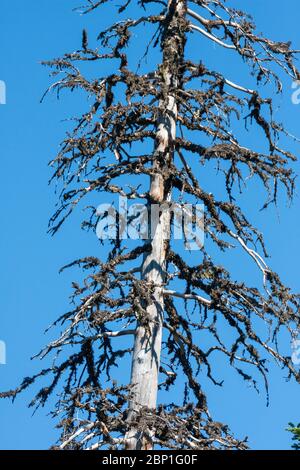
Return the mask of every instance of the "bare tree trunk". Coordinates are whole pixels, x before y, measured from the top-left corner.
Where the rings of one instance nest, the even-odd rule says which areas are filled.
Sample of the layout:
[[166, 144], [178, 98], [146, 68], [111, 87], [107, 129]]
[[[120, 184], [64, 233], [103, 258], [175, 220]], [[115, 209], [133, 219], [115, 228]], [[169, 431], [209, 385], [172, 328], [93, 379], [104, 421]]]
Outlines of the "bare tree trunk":
[[[133, 397], [129, 404], [129, 422], [133, 419], [136, 413], [143, 407], [155, 409], [157, 404], [158, 379], [160, 363], [164, 306], [163, 291], [163, 285], [165, 278], [166, 251], [168, 244], [168, 236], [170, 232], [170, 211], [162, 211], [152, 230], [151, 251], [146, 254], [143, 261], [141, 272], [142, 279], [154, 286], [153, 297], [153, 303], [147, 306], [147, 325], [137, 324], [132, 362], [131, 383], [133, 390]], [[174, 141], [176, 137], [177, 105], [173, 90], [177, 88], [178, 82], [178, 66], [183, 55], [184, 41], [184, 35], [180, 35], [180, 20], [185, 14], [185, 0], [168, 0], [168, 13], [165, 27], [163, 45], [163, 61], [161, 69], [164, 79], [163, 97], [160, 102], [161, 112], [158, 121], [155, 154], [157, 158], [153, 165], [154, 173], [151, 179], [149, 198], [150, 204], [158, 204], [163, 205], [170, 202], [171, 192], [171, 187], [167, 180], [170, 179], [168, 172], [168, 165], [173, 159]], [[153, 447], [151, 436], [139, 432], [133, 425], [126, 436], [126, 448], [130, 450], [138, 449], [148, 450]], [[178, 49], [178, 41], [182, 47]]]

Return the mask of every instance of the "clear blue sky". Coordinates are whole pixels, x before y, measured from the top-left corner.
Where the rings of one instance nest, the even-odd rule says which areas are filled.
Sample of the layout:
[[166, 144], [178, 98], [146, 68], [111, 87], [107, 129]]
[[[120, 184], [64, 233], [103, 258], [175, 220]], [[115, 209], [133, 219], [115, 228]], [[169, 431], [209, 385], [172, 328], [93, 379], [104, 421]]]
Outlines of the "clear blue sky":
[[[66, 51], [76, 50], [80, 46], [81, 32], [84, 26], [94, 34], [109, 20], [108, 8], [104, 19], [100, 13], [82, 17], [71, 10], [85, 0], [14, 0], [1, 0], [0, 33], [1, 50], [0, 65], [0, 79], [7, 83], [7, 105], [0, 106], [1, 198], [1, 292], [0, 337], [7, 345], [7, 365], [0, 367], [0, 390], [14, 388], [24, 376], [29, 376], [41, 367], [40, 361], [30, 361], [30, 357], [37, 352], [49, 338], [42, 335], [43, 330], [61, 313], [67, 309], [72, 273], [57, 274], [61, 266], [82, 255], [97, 254], [98, 246], [95, 236], [80, 232], [77, 214], [54, 239], [47, 235], [47, 224], [56, 200], [53, 189], [46, 186], [50, 174], [46, 163], [55, 155], [66, 128], [63, 119], [80, 112], [85, 104], [80, 97], [65, 95], [58, 103], [53, 95], [40, 105], [39, 100], [46, 87], [51, 83], [46, 70], [38, 62], [55, 57]], [[225, 372], [225, 384], [222, 390], [209, 386], [209, 402], [216, 420], [228, 423], [235, 434], [241, 436], [248, 435], [252, 449], [284, 449], [290, 447], [290, 436], [284, 430], [288, 421], [300, 421], [300, 387], [291, 382], [287, 383], [281, 370], [270, 367], [271, 405], [267, 408], [264, 393], [259, 394], [246, 386], [235, 374]], [[263, 213], [256, 211], [262, 204], [259, 192], [247, 195], [253, 197], [248, 208], [258, 227], [264, 232], [269, 250], [272, 254], [271, 264], [274, 270], [280, 272], [284, 282], [296, 291], [300, 291], [299, 280], [299, 195], [290, 208], [282, 199], [277, 211], [273, 207]], [[32, 394], [32, 389], [13, 404], [7, 401], [0, 401], [0, 449], [46, 449], [55, 441], [56, 433], [46, 408], [34, 414], [26, 406]], [[255, 17], [258, 28], [276, 40], [292, 40], [296, 49], [300, 49], [299, 0], [290, 0], [286, 2], [238, 0], [232, 0], [231, 5], [250, 11]], [[247, 81], [246, 69], [235, 62], [233, 67], [228, 65], [223, 50], [208, 46], [202, 38], [200, 47], [191, 42], [205, 63], [215, 65], [217, 52], [229, 79]], [[279, 101], [281, 107], [278, 120], [285, 122], [291, 133], [300, 135], [300, 107], [291, 104], [291, 83], [286, 79], [286, 91]], [[245, 268], [233, 259], [233, 270], [242, 275]], [[258, 145], [260, 137], [252, 134], [249, 138]], [[293, 150], [299, 154], [300, 147], [292, 146]], [[299, 163], [294, 167], [299, 174]]]

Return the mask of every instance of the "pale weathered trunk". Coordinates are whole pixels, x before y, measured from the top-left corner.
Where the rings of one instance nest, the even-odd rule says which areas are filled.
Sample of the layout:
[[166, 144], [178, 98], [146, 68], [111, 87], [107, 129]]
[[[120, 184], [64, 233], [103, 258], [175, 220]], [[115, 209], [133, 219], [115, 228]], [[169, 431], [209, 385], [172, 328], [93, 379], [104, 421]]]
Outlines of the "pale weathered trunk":
[[[153, 231], [151, 242], [151, 250], [144, 257], [141, 272], [142, 279], [149, 283], [149, 288], [153, 287], [153, 302], [147, 306], [147, 326], [137, 323], [132, 361], [131, 382], [133, 389], [133, 397], [129, 404], [129, 422], [133, 419], [136, 413], [143, 407], [155, 409], [157, 404], [158, 378], [159, 373], [162, 339], [163, 317], [164, 310], [163, 287], [165, 276], [166, 249], [168, 245], [168, 237], [170, 230], [170, 216], [169, 211], [162, 211]], [[170, 30], [165, 32], [166, 39], [163, 54], [162, 72], [164, 79], [164, 97], [160, 103], [161, 111], [158, 122], [155, 155], [164, 155], [164, 165], [166, 170], [173, 157], [173, 145], [176, 137], [177, 105], [176, 100], [171, 91], [177, 86], [178, 62], [178, 50], [176, 46], [179, 37], [172, 36], [176, 30], [176, 23], [185, 13], [185, 0], [168, 0], [169, 13], [173, 16], [165, 26]], [[153, 166], [154, 172], [151, 181], [149, 196], [150, 204], [164, 204], [170, 202], [171, 188], [166, 183], [164, 169], [161, 163], [154, 162]], [[126, 448], [131, 450], [138, 449], [147, 450], [153, 447], [150, 434], [140, 432], [132, 425], [126, 437]]]

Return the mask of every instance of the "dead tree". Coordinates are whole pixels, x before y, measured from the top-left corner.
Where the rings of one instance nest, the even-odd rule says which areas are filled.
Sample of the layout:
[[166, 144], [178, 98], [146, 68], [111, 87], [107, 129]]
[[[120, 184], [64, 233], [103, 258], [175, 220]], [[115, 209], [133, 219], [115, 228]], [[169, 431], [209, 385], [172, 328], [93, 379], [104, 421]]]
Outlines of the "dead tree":
[[[289, 163], [296, 157], [280, 145], [280, 137], [288, 132], [272, 118], [272, 99], [262, 95], [264, 85], [274, 83], [276, 91], [281, 92], [280, 74], [284, 73], [294, 80], [300, 79], [294, 63], [295, 52], [290, 43], [276, 42], [257, 34], [252, 20], [243, 12], [230, 8], [224, 0], [128, 0], [116, 11], [121, 20], [99, 34], [95, 49], [85, 30], [82, 39], [82, 49], [47, 63], [58, 78], [50, 88], [57, 91], [81, 89], [94, 99], [92, 105], [78, 120], [72, 133], [68, 134], [52, 164], [55, 169], [53, 179], [62, 185], [59, 208], [51, 220], [51, 229], [54, 234], [82, 200], [94, 195], [90, 216], [83, 223], [84, 228], [95, 230], [100, 217], [96, 209], [99, 194], [126, 197], [130, 200], [144, 201], [149, 212], [154, 204], [203, 204], [206, 242], [191, 259], [166, 234], [173, 230], [174, 216], [167, 210], [162, 210], [148, 240], [139, 240], [132, 249], [120, 235], [120, 217], [117, 222], [117, 236], [112, 240], [106, 261], [92, 255], [67, 265], [80, 267], [89, 273], [81, 285], [74, 283], [73, 309], [60, 317], [55, 324], [63, 326], [61, 335], [41, 352], [40, 357], [55, 353], [55, 362], [35, 377], [27, 378], [17, 390], [1, 395], [14, 397], [37, 379], [51, 377], [32, 402], [32, 406], [44, 405], [57, 387], [60, 395], [53, 414], [62, 430], [58, 449], [150, 449], [154, 447], [193, 449], [244, 449], [246, 444], [230, 434], [226, 425], [212, 421], [201, 379], [205, 374], [215, 385], [223, 385], [215, 376], [211, 360], [214, 355], [223, 355], [242, 378], [257, 387], [259, 373], [267, 388], [267, 359], [274, 359], [299, 383], [300, 377], [291, 360], [280, 352], [279, 334], [282, 328], [291, 333], [299, 326], [299, 297], [282, 284], [279, 277], [266, 263], [267, 255], [262, 235], [248, 220], [236, 201], [235, 192], [247, 179], [266, 188], [267, 197], [264, 208], [276, 200], [278, 186], [285, 188], [289, 198], [293, 197], [294, 175]], [[209, 70], [200, 51], [198, 62], [187, 56], [186, 45], [192, 35], [199, 35], [199, 41], [213, 41], [219, 47], [239, 56], [256, 78], [256, 89], [251, 89], [231, 76], [226, 77], [218, 70]], [[261, 285], [250, 286], [233, 278], [229, 268], [214, 261], [215, 254], [229, 251], [235, 246], [258, 267], [262, 280]], [[152, 37], [146, 45], [146, 54], [156, 48], [158, 65], [152, 70], [143, 70], [142, 62], [131, 66], [128, 51], [148, 28]], [[199, 167], [206, 169], [209, 161], [216, 161], [224, 173], [224, 198], [220, 199], [197, 176]], [[266, 152], [243, 146], [233, 130], [245, 121], [251, 129], [259, 128], [266, 142]], [[94, 79], [88, 78], [79, 65], [103, 63], [109, 61], [116, 71]], [[84, 13], [100, 14], [108, 0], [89, 1]], [[116, 365], [129, 369], [131, 356], [132, 360], [131, 381], [115, 375]], [[156, 395], [163, 390], [177, 390], [168, 403]], [[134, 7], [136, 18], [129, 18], [126, 11]], [[231, 335], [223, 334], [224, 324], [231, 328]], [[192, 221], [197, 224], [199, 219], [194, 214]], [[94, 66], [96, 72], [105, 68]]]

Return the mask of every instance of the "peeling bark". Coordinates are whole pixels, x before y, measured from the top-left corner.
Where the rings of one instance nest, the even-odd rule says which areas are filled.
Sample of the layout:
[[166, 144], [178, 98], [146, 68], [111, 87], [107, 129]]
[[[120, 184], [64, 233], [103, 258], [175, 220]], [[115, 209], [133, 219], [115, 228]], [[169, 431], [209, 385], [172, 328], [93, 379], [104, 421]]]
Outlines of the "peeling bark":
[[[151, 251], [145, 254], [141, 270], [142, 279], [154, 287], [152, 303], [147, 306], [147, 323], [138, 321], [136, 331], [132, 361], [131, 382], [133, 397], [129, 405], [129, 423], [141, 408], [155, 409], [157, 404], [158, 379], [159, 373], [162, 338], [164, 308], [163, 287], [165, 278], [166, 258], [166, 252], [168, 244], [168, 235], [170, 231], [170, 215], [168, 211], [162, 211], [154, 229], [152, 228]], [[164, 171], [173, 160], [173, 152], [176, 135], [177, 113], [178, 109], [176, 100], [172, 92], [178, 87], [180, 61], [183, 60], [184, 43], [185, 39], [180, 29], [181, 21], [186, 12], [185, 1], [179, 0], [170, 0], [168, 4], [168, 12], [163, 44], [163, 56], [162, 71], [164, 82], [163, 98], [160, 102], [161, 113], [158, 120], [155, 153], [158, 157], [152, 167], [157, 171], [151, 178], [149, 197], [149, 206], [154, 203], [165, 204], [169, 203], [171, 199], [171, 186], [164, 176]], [[126, 436], [126, 448], [130, 450], [138, 449], [143, 450], [148, 450], [152, 448], [151, 433], [141, 433], [133, 425]]]

